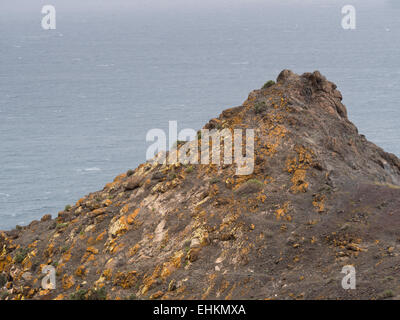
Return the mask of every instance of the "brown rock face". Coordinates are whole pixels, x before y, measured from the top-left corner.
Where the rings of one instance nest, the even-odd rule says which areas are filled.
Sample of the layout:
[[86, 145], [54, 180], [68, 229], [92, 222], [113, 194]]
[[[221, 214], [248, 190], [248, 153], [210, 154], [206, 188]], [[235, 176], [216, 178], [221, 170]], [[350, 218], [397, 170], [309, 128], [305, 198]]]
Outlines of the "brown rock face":
[[[317, 71], [300, 75], [284, 69], [278, 77], [277, 83], [252, 92], [241, 106], [227, 110], [204, 126], [211, 129], [238, 128], [255, 130], [255, 171], [249, 176], [235, 176], [235, 165], [166, 165], [147, 163], [107, 184], [103, 190], [87, 195], [66, 211], [60, 212], [56, 219], [46, 218], [17, 230], [0, 233], [0, 298], [5, 299], [230, 299], [363, 299], [399, 297], [398, 270], [400, 263], [400, 161], [396, 156], [387, 153], [366, 139], [348, 119], [342, 96], [335, 86]], [[42, 269], [47, 265], [54, 265], [56, 273], [56, 290], [41, 288]], [[356, 290], [345, 290], [342, 286], [342, 267], [353, 265], [356, 272]]]

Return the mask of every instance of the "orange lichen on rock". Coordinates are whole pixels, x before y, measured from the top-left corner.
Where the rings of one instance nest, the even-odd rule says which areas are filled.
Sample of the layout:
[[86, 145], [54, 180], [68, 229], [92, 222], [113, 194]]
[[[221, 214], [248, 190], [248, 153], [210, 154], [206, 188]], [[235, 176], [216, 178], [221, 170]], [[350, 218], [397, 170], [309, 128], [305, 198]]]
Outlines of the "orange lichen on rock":
[[129, 225], [133, 224], [134, 222], [134, 220], [140, 211], [140, 208], [136, 208], [138, 209], [135, 209], [133, 213], [129, 215], [128, 216], [126, 220]]
[[86, 276], [87, 271], [85, 267], [85, 266], [82, 265], [78, 267], [75, 272], [75, 275], [79, 277], [83, 277]]
[[153, 294], [148, 298], [152, 300], [161, 298], [164, 294], [162, 291], [157, 291], [157, 292]]
[[106, 229], [105, 231], [102, 232], [102, 233], [98, 235], [95, 241], [95, 242], [99, 242], [102, 241], [107, 233]]
[[71, 288], [75, 283], [75, 281], [72, 275], [68, 276], [69, 275], [65, 274], [62, 279], [62, 286], [64, 290], [67, 290]]
[[182, 259], [184, 256], [184, 255], [183, 251], [178, 251], [172, 256], [168, 262], [163, 263], [160, 275], [163, 280], [164, 280], [172, 274], [176, 269], [180, 268]]
[[13, 261], [12, 257], [9, 255], [3, 255], [1, 256], [0, 257], [0, 272], [2, 272], [6, 270], [7, 268]]
[[131, 257], [135, 255], [139, 249], [140, 248], [140, 244], [135, 244], [135, 247], [134, 245], [131, 249], [130, 247], [128, 254], [130, 258]]
[[327, 198], [323, 195], [315, 195], [312, 203], [316, 210], [320, 213], [324, 212], [325, 210], [325, 198]]
[[278, 208], [275, 212], [276, 219], [279, 220], [284, 217], [288, 213], [289, 209], [289, 202], [285, 202], [282, 207]]
[[297, 153], [296, 157], [292, 158], [287, 158], [286, 165], [288, 172], [293, 174], [291, 180], [292, 184], [291, 191], [294, 193], [303, 193], [307, 191], [309, 187], [309, 183], [306, 180], [306, 176], [307, 170], [313, 162], [313, 153], [307, 149], [302, 146], [296, 146], [295, 149]]
[[91, 253], [94, 254], [98, 254], [99, 252], [99, 250], [93, 247], [88, 247], [86, 250], [86, 251]]
[[113, 283], [118, 286], [123, 287], [121, 288], [127, 289], [132, 288], [137, 282], [137, 271], [130, 271], [128, 272], [119, 272], [115, 275]]
[[309, 185], [308, 182], [305, 181], [306, 175], [306, 170], [304, 169], [297, 169], [299, 170], [295, 170], [291, 179], [291, 181], [293, 185], [291, 188], [291, 189], [294, 193], [298, 193], [302, 192], [303, 193], [307, 191]]
[[120, 218], [111, 225], [109, 229], [109, 234], [115, 237], [124, 233], [128, 230], [128, 225], [126, 216], [123, 216]]

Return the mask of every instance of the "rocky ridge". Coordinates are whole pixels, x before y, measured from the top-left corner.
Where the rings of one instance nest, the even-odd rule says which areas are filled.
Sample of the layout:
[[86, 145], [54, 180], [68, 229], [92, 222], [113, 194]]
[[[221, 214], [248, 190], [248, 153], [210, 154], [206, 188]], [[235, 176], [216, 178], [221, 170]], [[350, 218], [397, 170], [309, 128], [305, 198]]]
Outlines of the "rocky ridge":
[[[223, 111], [220, 116], [209, 121], [204, 128], [212, 129], [255, 128], [255, 168], [252, 175], [236, 176], [234, 165], [171, 165], [148, 162], [117, 177], [100, 191], [89, 194], [59, 213], [54, 220], [49, 214], [23, 228], [0, 232], [0, 299], [379, 299], [400, 297], [398, 270], [400, 265], [400, 160], [367, 140], [348, 119], [342, 96], [335, 85], [317, 71], [300, 75], [284, 69], [276, 80], [250, 93], [248, 99], [240, 106]], [[353, 265], [357, 273], [357, 289], [344, 291], [340, 282], [344, 276], [341, 272], [344, 265]], [[56, 290], [41, 288], [42, 270], [47, 265], [55, 266], [56, 274]]]

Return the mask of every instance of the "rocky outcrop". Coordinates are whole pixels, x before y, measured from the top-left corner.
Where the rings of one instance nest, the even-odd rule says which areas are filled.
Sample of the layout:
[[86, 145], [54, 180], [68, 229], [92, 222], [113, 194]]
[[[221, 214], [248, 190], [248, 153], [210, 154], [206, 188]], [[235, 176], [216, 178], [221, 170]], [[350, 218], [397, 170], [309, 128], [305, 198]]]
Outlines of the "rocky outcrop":
[[[387, 153], [366, 139], [348, 119], [341, 93], [317, 71], [300, 75], [284, 69], [275, 83], [251, 92], [247, 100], [240, 106], [226, 110], [217, 118], [211, 120], [204, 128], [255, 128], [255, 170], [250, 176], [236, 176], [234, 165], [169, 165], [148, 162], [108, 183], [103, 190], [89, 194], [53, 219], [48, 216], [25, 227], [2, 232], [0, 238], [0, 298], [7, 299], [357, 299], [397, 298], [400, 294], [398, 277], [400, 240], [400, 161], [396, 156]], [[344, 265], [353, 265], [357, 273], [357, 286], [355, 290], [343, 290], [341, 283], [344, 276], [341, 272]], [[41, 288], [42, 272], [46, 265], [54, 266], [56, 273], [56, 290]]]

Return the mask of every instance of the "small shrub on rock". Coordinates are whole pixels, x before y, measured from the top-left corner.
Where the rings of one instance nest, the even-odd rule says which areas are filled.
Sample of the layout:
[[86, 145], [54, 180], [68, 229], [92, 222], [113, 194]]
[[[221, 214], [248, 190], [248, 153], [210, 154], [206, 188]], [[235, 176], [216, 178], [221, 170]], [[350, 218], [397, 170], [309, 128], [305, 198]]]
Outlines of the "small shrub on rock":
[[271, 80], [267, 81], [263, 86], [262, 89], [265, 89], [270, 87], [275, 84], [275, 81]]

